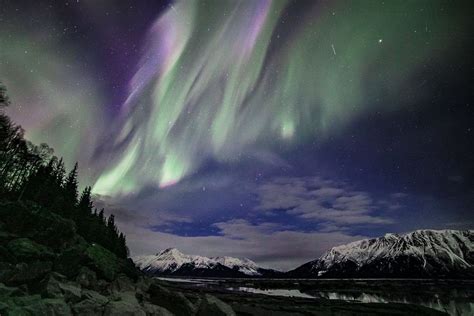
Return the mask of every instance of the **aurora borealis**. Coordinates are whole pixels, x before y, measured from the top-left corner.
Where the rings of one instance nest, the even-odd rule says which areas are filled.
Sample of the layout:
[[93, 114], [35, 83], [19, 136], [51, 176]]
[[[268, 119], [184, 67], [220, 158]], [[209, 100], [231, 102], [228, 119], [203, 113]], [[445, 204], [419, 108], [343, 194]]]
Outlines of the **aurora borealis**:
[[[335, 129], [340, 129], [347, 121], [361, 114], [371, 105], [381, 112], [389, 108], [387, 104], [368, 104], [368, 99], [377, 97], [377, 93], [382, 90], [397, 94], [403, 83], [429, 58], [436, 58], [448, 43], [439, 41], [443, 23], [433, 23], [433, 15], [396, 16], [396, 4], [385, 4], [375, 11], [362, 2], [350, 10], [342, 4], [310, 5], [291, 30], [280, 30], [285, 3], [267, 1], [214, 3], [188, 1], [175, 3], [150, 28], [140, 66], [130, 82], [130, 93], [121, 110], [119, 123], [110, 150], [114, 161], [98, 179], [94, 188], [96, 192], [105, 194], [128, 193], [147, 184], [172, 185], [197, 170], [205, 160], [230, 161], [256, 147], [268, 150], [283, 144], [291, 146], [310, 138], [319, 140]], [[400, 48], [397, 37], [410, 36], [414, 28], [425, 34], [421, 43], [415, 38]], [[398, 17], [400, 22], [386, 25], [385, 20]], [[420, 10], [414, 2], [409, 10]], [[332, 31], [330, 25], [343, 25]], [[392, 58], [392, 64], [380, 62]], [[334, 54], [332, 47], [337, 47], [338, 54]], [[350, 25], [344, 26], [344, 21], [351, 21]], [[444, 23], [453, 23], [448, 18]]]
[[[133, 254], [153, 252], [161, 248], [199, 249], [200, 254], [246, 256], [262, 263], [284, 267], [313, 257], [329, 245], [379, 233], [438, 227], [473, 227], [472, 206], [473, 187], [472, 176], [472, 84], [471, 45], [472, 8], [464, 2], [422, 1], [299, 1], [262, 0], [248, 1], [91, 1], [84, 0], [59, 3], [48, 1], [5, 1], [0, 19], [0, 80], [6, 84], [14, 104], [8, 113], [25, 128], [29, 140], [49, 143], [69, 166], [79, 160], [82, 182], [92, 184], [99, 204], [107, 204], [114, 212], [130, 240]], [[287, 240], [286, 248], [299, 248], [283, 255], [284, 249], [264, 250]]]

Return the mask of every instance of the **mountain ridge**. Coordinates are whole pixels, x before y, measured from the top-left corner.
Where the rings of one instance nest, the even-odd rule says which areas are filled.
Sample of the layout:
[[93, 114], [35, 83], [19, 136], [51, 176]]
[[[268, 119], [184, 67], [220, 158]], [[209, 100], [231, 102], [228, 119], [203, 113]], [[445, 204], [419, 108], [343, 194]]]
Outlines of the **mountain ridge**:
[[261, 277], [284, 278], [465, 278], [474, 279], [474, 230], [438, 230], [424, 229], [402, 234], [388, 233], [381, 237], [364, 239], [333, 247], [317, 259], [308, 262], [290, 271], [282, 272], [261, 267], [251, 260], [228, 257], [207, 257], [183, 254], [175, 248], [168, 248], [154, 255], [136, 257], [132, 258], [138, 268], [147, 274], [155, 276], [162, 275], [179, 276], [220, 277]]
[[418, 278], [422, 277], [431, 278], [474, 278], [474, 230], [463, 231], [455, 230], [435, 230], [423, 229], [404, 234], [395, 234], [389, 233], [377, 238], [365, 239], [334, 247], [325, 253], [319, 258], [306, 263], [293, 270], [287, 272], [287, 276], [296, 277], [352, 278], [363, 277], [373, 277]]
[[275, 270], [263, 268], [251, 260], [246, 258], [236, 258], [227, 256], [219, 257], [208, 257], [196, 255], [192, 255], [184, 254], [175, 248], [168, 248], [153, 255], [137, 256], [132, 258], [136, 266], [145, 273], [151, 275], [197, 276], [218, 277], [257, 277], [278, 274], [281, 272]]

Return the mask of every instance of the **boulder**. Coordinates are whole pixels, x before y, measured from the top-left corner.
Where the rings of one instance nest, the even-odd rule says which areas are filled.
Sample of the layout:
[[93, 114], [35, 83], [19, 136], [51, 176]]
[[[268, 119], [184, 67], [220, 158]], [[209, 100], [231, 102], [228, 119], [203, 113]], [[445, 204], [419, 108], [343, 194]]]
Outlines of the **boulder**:
[[[71, 279], [78, 278], [80, 273], [82, 275], [83, 281], [87, 282], [91, 281], [95, 283], [94, 278], [102, 278], [110, 281], [114, 280], [121, 268], [121, 260], [114, 254], [100, 245], [94, 243], [90, 245], [84, 241], [80, 240], [76, 245], [63, 251], [57, 258], [54, 265], [54, 269]], [[95, 273], [95, 277], [92, 273], [85, 272], [84, 267]], [[84, 272], [89, 274], [84, 276]]]
[[61, 252], [54, 262], [54, 270], [64, 275], [70, 279], [77, 277], [81, 270], [83, 266], [82, 262], [84, 261], [84, 254], [88, 246], [87, 244], [81, 243], [73, 246]]
[[204, 298], [201, 302], [197, 315], [200, 316], [212, 315], [217, 316], [234, 316], [237, 314], [233, 310], [231, 306], [222, 301], [214, 296], [206, 294]]
[[76, 282], [82, 286], [84, 288], [90, 289], [94, 289], [96, 286], [97, 280], [97, 276], [95, 272], [86, 267], [81, 267], [78, 274], [76, 278]]
[[58, 273], [54, 272], [53, 272], [49, 274], [39, 283], [39, 288], [38, 292], [45, 298], [49, 298], [62, 297], [63, 295], [62, 291], [60, 287], [60, 283], [66, 281], [66, 277]]
[[105, 307], [102, 305], [91, 299], [85, 299], [87, 300], [80, 301], [80, 302], [73, 305], [72, 308], [74, 315], [81, 316], [102, 316], [104, 312]]
[[13, 264], [4, 262], [0, 262], [0, 283], [7, 283], [10, 278], [14, 275], [15, 271], [15, 267]]
[[85, 253], [86, 261], [86, 265], [97, 273], [101, 277], [107, 280], [112, 281], [115, 277], [120, 268], [119, 259], [113, 253], [108, 250], [97, 244], [92, 244], [86, 249]]
[[52, 262], [46, 261], [36, 261], [26, 264], [27, 263], [22, 263], [15, 265], [13, 274], [11, 276], [5, 283], [10, 285], [21, 284], [32, 284], [38, 282], [46, 276], [52, 269]]
[[171, 312], [164, 308], [160, 306], [155, 305], [148, 303], [144, 303], [143, 306], [143, 310], [145, 311], [146, 315], [161, 316], [173, 316], [173, 314]]
[[148, 277], [144, 277], [142, 276], [138, 278], [135, 284], [137, 290], [144, 292], [148, 292], [148, 291], [150, 287], [152, 283], [153, 285], [153, 279]]
[[150, 302], [156, 305], [162, 306], [171, 312], [177, 315], [195, 315], [195, 308], [193, 305], [182, 293], [173, 291], [173, 292], [157, 284], [152, 283], [149, 288]]
[[82, 296], [81, 301], [73, 305], [72, 309], [75, 315], [84, 316], [88, 316], [103, 315], [105, 309], [105, 305], [109, 302], [107, 298], [94, 291], [90, 290], [82, 290]]
[[136, 296], [139, 300], [140, 302], [147, 301], [148, 301], [150, 296], [147, 292], [148, 292], [149, 288], [153, 281], [151, 278], [146, 278], [142, 276], [137, 279], [137, 280], [135, 284], [135, 288]]
[[82, 297], [81, 292], [81, 288], [72, 283], [59, 283], [59, 286], [63, 294], [66, 301], [67, 302], [75, 303], [80, 301]]
[[54, 255], [50, 249], [31, 240], [27, 238], [18, 238], [12, 240], [7, 244], [7, 248], [11, 254], [13, 254], [20, 261], [24, 261], [22, 260], [28, 261], [38, 259], [51, 259]]
[[108, 299], [108, 298], [94, 291], [90, 290], [83, 290], [82, 293], [82, 299], [91, 300], [102, 306], [107, 304], [109, 300]]
[[21, 296], [25, 295], [23, 291], [20, 289], [16, 287], [10, 287], [6, 286], [2, 283], [0, 283], [0, 301], [2, 301], [6, 300], [7, 297], [20, 296]]
[[112, 281], [110, 285], [110, 289], [112, 293], [117, 292], [131, 292], [135, 291], [135, 285], [131, 279], [124, 275], [118, 275], [116, 279]]
[[146, 316], [146, 313], [141, 306], [135, 296], [135, 292], [122, 292], [114, 294], [114, 300], [109, 302], [105, 307], [104, 316]]
[[64, 300], [60, 299], [41, 299], [41, 296], [37, 295], [27, 296], [18, 299], [11, 300], [7, 303], [8, 307], [4, 310], [7, 315], [20, 315], [43, 316], [56, 315], [67, 316], [72, 315], [72, 311], [68, 305]]

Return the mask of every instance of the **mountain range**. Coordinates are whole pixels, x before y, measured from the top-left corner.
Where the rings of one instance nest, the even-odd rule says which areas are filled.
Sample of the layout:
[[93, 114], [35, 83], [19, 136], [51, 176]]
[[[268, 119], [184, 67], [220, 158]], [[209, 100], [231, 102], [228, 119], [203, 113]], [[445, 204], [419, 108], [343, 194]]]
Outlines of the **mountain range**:
[[160, 252], [155, 255], [141, 256], [132, 258], [138, 268], [149, 275], [191, 276], [212, 277], [274, 277], [281, 273], [271, 269], [267, 269], [259, 266], [254, 262], [248, 259], [242, 259], [230, 257], [212, 257], [210, 258], [202, 256], [182, 254], [178, 249], [170, 248]]
[[474, 231], [440, 230], [418, 230], [404, 235], [388, 234], [379, 238], [366, 239], [335, 247], [330, 250], [317, 259], [286, 273], [288, 277], [354, 278], [474, 278]]
[[154, 255], [134, 257], [133, 261], [141, 270], [150, 275], [192, 276], [209, 277], [273, 277], [296, 278], [470, 278], [474, 278], [474, 230], [463, 231], [455, 230], [418, 230], [413, 232], [401, 235], [397, 234], [387, 234], [383, 237], [360, 240], [347, 244], [334, 247], [325, 253], [318, 259], [306, 263], [293, 270], [286, 272], [281, 272], [261, 267], [251, 260], [228, 257], [209, 257], [186, 255], [173, 248], [167, 249]]

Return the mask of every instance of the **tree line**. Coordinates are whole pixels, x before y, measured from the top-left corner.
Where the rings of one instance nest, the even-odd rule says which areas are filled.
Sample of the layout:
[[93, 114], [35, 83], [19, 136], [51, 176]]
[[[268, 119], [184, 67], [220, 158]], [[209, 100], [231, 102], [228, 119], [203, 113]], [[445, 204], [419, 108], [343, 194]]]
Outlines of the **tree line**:
[[78, 164], [76, 163], [73, 169], [67, 174], [62, 158], [55, 157], [53, 149], [46, 144], [35, 145], [24, 138], [24, 130], [19, 126], [13, 123], [3, 110], [11, 104], [7, 95], [5, 86], [0, 83], [0, 199], [14, 201], [32, 201], [58, 214], [75, 222], [78, 234], [82, 236], [89, 242], [97, 243], [111, 251], [121, 258], [125, 258], [129, 255], [124, 234], [118, 231], [113, 214], [106, 218], [103, 208], [99, 211], [94, 207], [91, 194], [91, 187], [86, 187], [79, 196], [78, 183]]

